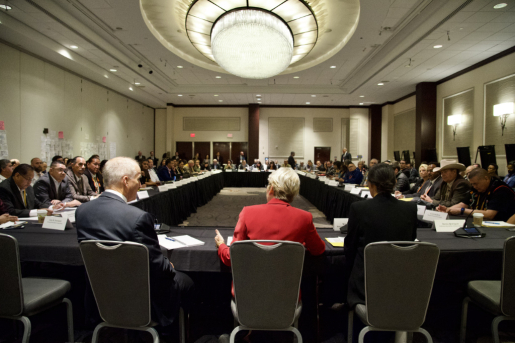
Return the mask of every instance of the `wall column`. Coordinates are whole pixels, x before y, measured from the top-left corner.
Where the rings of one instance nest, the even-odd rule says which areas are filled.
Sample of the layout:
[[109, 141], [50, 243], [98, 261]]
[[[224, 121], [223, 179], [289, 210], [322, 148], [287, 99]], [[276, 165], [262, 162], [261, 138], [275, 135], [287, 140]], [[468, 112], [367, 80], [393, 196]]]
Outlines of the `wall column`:
[[416, 133], [415, 138], [416, 142], [416, 146], [415, 150], [416, 154], [416, 167], [418, 168], [422, 161], [428, 161], [427, 153], [427, 149], [436, 149], [436, 138], [437, 94], [437, 82], [423, 82], [416, 85]]
[[[249, 165], [253, 164], [254, 159], [259, 158], [259, 118], [260, 108], [259, 104], [249, 104], [249, 113], [248, 136], [248, 155], [247, 157]], [[265, 161], [260, 161], [263, 163]]]
[[[381, 159], [382, 133], [382, 109], [381, 105], [371, 105], [369, 109], [369, 157], [370, 159], [374, 158]], [[364, 161], [368, 164], [370, 161]]]

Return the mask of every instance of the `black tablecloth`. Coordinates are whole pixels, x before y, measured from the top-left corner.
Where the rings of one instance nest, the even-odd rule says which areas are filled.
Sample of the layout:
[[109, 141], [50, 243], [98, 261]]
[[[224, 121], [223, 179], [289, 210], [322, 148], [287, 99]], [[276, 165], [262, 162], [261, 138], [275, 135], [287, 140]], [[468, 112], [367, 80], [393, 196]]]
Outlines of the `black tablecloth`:
[[268, 177], [270, 174], [270, 172], [224, 172], [224, 187], [266, 187], [268, 183]]

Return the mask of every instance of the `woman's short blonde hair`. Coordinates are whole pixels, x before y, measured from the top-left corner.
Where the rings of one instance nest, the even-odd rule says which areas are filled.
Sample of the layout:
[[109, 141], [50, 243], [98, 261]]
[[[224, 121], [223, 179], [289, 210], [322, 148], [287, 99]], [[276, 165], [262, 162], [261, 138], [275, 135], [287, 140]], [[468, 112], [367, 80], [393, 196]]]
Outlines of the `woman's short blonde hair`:
[[299, 177], [296, 172], [293, 171], [293, 169], [285, 167], [281, 167], [278, 171], [272, 172], [268, 178], [269, 186], [273, 188], [275, 198], [291, 203], [296, 195], [299, 193], [300, 185], [300, 181]]
[[419, 167], [419, 171], [420, 173], [420, 169], [423, 168], [427, 171], [428, 171], [428, 165], [426, 164], [421, 164]]

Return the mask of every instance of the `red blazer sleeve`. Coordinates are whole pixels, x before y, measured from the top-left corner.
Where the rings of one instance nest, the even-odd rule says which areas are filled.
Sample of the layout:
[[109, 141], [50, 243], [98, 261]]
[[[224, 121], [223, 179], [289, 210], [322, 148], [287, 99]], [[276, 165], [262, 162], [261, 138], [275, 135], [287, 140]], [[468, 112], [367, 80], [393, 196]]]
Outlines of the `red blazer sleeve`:
[[[232, 243], [239, 241], [248, 239], [247, 232], [247, 228], [245, 222], [245, 208], [239, 213], [239, 219], [234, 232]], [[231, 266], [230, 255], [230, 251], [228, 246], [224, 243], [219, 246], [218, 250], [218, 254], [222, 262], [227, 266]]]
[[305, 248], [310, 252], [310, 254], [315, 256], [320, 255], [325, 252], [325, 243], [320, 237], [316, 229], [313, 224], [312, 215], [309, 215], [309, 223], [307, 224], [308, 228], [307, 233], [304, 244]]

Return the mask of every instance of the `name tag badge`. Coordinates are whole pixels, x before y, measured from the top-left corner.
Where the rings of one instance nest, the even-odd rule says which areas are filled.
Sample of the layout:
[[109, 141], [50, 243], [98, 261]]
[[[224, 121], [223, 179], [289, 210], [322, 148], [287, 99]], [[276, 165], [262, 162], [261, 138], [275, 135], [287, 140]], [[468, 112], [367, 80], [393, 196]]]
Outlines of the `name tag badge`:
[[426, 210], [422, 219], [422, 220], [427, 221], [433, 222], [436, 220], [445, 220], [448, 218], [448, 214], [443, 212], [434, 211], [428, 210]]
[[139, 200], [147, 198], [149, 198], [149, 196], [148, 191], [139, 191], [138, 193], [137, 191], [137, 196]]
[[63, 231], [68, 228], [69, 229], [73, 228], [73, 226], [67, 217], [46, 216], [42, 226], [43, 229], [47, 229], [58, 230]]

